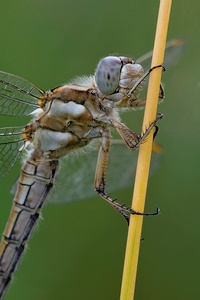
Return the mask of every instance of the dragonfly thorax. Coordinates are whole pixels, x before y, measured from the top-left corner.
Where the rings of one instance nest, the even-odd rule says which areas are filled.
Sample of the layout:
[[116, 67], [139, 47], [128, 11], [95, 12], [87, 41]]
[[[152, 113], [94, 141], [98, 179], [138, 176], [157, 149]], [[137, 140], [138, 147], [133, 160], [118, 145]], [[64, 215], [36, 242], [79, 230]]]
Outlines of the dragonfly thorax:
[[81, 88], [82, 87], [64, 85], [53, 90], [51, 99], [47, 103], [44, 111], [36, 116], [36, 119], [27, 126], [24, 135], [25, 139], [31, 141], [34, 147], [40, 149], [44, 153], [45, 157], [56, 158], [64, 156], [73, 150], [85, 146], [92, 140], [96, 138], [100, 138], [103, 130], [107, 127], [113, 126], [112, 120], [119, 121], [119, 117], [115, 107], [110, 105], [111, 101], [99, 98], [93, 89]]

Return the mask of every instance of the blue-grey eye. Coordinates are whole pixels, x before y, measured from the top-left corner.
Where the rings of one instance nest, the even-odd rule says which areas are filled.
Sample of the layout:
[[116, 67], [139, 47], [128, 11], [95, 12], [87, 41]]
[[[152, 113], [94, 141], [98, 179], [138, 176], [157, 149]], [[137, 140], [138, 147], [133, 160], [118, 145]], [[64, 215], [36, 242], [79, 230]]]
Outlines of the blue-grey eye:
[[109, 56], [104, 58], [99, 62], [95, 74], [95, 81], [97, 86], [101, 92], [105, 95], [111, 95], [115, 92], [119, 85], [120, 76], [120, 72], [122, 67], [122, 62], [119, 57], [113, 56]]

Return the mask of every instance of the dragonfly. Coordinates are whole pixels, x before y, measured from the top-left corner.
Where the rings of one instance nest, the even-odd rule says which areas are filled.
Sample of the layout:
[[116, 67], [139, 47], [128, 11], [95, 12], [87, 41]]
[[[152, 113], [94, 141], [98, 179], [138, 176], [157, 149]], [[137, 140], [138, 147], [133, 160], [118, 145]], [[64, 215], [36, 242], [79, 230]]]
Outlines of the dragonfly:
[[[41, 211], [49, 197], [55, 202], [77, 200], [80, 196], [80, 189], [89, 183], [83, 181], [83, 174], [86, 179], [92, 177], [88, 174], [91, 164], [94, 168], [94, 153], [98, 149], [98, 153], [94, 185], [96, 192], [109, 203], [128, 221], [128, 214], [149, 215], [157, 215], [158, 211], [150, 213], [138, 212], [117, 202], [105, 190], [105, 180], [111, 143], [111, 158], [117, 157], [119, 168], [124, 165], [128, 155], [124, 154], [124, 144], [131, 150], [135, 150], [144, 142], [150, 131], [157, 128], [157, 121], [162, 117], [161, 113], [157, 117], [141, 135], [137, 134], [121, 122], [119, 113], [125, 109], [144, 108], [146, 99], [139, 96], [144, 87], [145, 82], [152, 69], [141, 66], [149, 63], [152, 54], [150, 51], [147, 55], [136, 61], [124, 56], [109, 56], [100, 60], [93, 76], [81, 77], [68, 84], [61, 85], [46, 92], [24, 79], [6, 72], [0, 71], [0, 114], [14, 117], [33, 116], [32, 120], [25, 126], [0, 128], [0, 178], [4, 177], [11, 169], [21, 154], [26, 152], [27, 158], [22, 167], [9, 217], [0, 244], [0, 299], [3, 299], [24, 252], [26, 245], [40, 216]], [[181, 40], [170, 41], [165, 49], [168, 54], [168, 65], [172, 64], [171, 59], [181, 52], [183, 44]], [[63, 182], [66, 178], [66, 174], [70, 177], [75, 187], [72, 192], [65, 196], [66, 192], [63, 193]], [[125, 176], [119, 180], [119, 188], [131, 183], [132, 179], [126, 169]], [[111, 139], [110, 129], [115, 129], [122, 139], [123, 143]], [[56, 179], [60, 185], [62, 179], [62, 188], [53, 189]], [[161, 101], [164, 97], [164, 91], [161, 84], [159, 95]], [[78, 156], [71, 156], [76, 151], [81, 158], [81, 163], [77, 164]], [[85, 198], [90, 197], [90, 192], [81, 196]], [[63, 161], [59, 172], [59, 160]], [[118, 169], [116, 173], [122, 173]], [[85, 149], [89, 150], [87, 155]], [[115, 175], [112, 180], [116, 180]]]

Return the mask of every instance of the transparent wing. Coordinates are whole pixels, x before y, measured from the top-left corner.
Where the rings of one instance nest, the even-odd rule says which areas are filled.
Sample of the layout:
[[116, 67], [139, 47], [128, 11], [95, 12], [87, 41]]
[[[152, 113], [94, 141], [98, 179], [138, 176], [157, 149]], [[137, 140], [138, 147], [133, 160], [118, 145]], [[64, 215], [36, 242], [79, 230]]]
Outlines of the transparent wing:
[[24, 139], [23, 139], [21, 134], [23, 130], [23, 127], [7, 127], [5, 128], [0, 128], [0, 179], [4, 177], [9, 171], [12, 167], [16, 161], [20, 153], [19, 149], [25, 144]]
[[[61, 203], [81, 200], [85, 200], [96, 195], [94, 188], [94, 178], [97, 160], [98, 150], [99, 149], [95, 148], [90, 150], [87, 152], [79, 153], [79, 155], [75, 155], [69, 156], [60, 161], [61, 165], [57, 180], [50, 196], [49, 202], [54, 203]], [[135, 169], [137, 160], [137, 152], [132, 152], [127, 149], [127, 146], [120, 141], [119, 143], [111, 146], [111, 151], [109, 157], [108, 167], [106, 179], [106, 186], [108, 193], [110, 193], [125, 188], [133, 186]], [[160, 155], [153, 153], [153, 162], [151, 165], [151, 173], [158, 167], [160, 159]]]
[[[182, 39], [174, 39], [167, 42], [165, 52], [164, 67], [167, 69], [174, 65], [177, 61], [181, 55], [184, 49], [186, 44], [184, 40]], [[136, 62], [142, 65], [145, 71], [146, 70], [150, 69], [151, 64], [152, 54], [153, 51], [149, 51], [149, 52], [137, 59]]]
[[40, 96], [45, 92], [43, 91], [28, 81], [15, 75], [10, 74], [2, 71], [0, 71], [0, 114], [2, 115], [19, 116], [23, 116], [27, 115], [37, 108], [38, 108], [37, 101]]

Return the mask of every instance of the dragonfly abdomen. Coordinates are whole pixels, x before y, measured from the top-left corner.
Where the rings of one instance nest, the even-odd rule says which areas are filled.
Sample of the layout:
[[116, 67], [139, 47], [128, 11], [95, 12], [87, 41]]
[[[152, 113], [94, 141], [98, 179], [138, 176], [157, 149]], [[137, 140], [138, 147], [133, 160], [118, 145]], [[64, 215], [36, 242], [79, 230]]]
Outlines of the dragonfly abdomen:
[[24, 165], [22, 169], [15, 198], [7, 224], [3, 234], [3, 237], [0, 246], [0, 299], [2, 299], [14, 272], [15, 272], [19, 263], [27, 242], [28, 241], [40, 215], [40, 211], [46, 201], [49, 192], [53, 185], [56, 175], [58, 167], [58, 160], [47, 160], [42, 156], [42, 152], [38, 150], [34, 150]]

